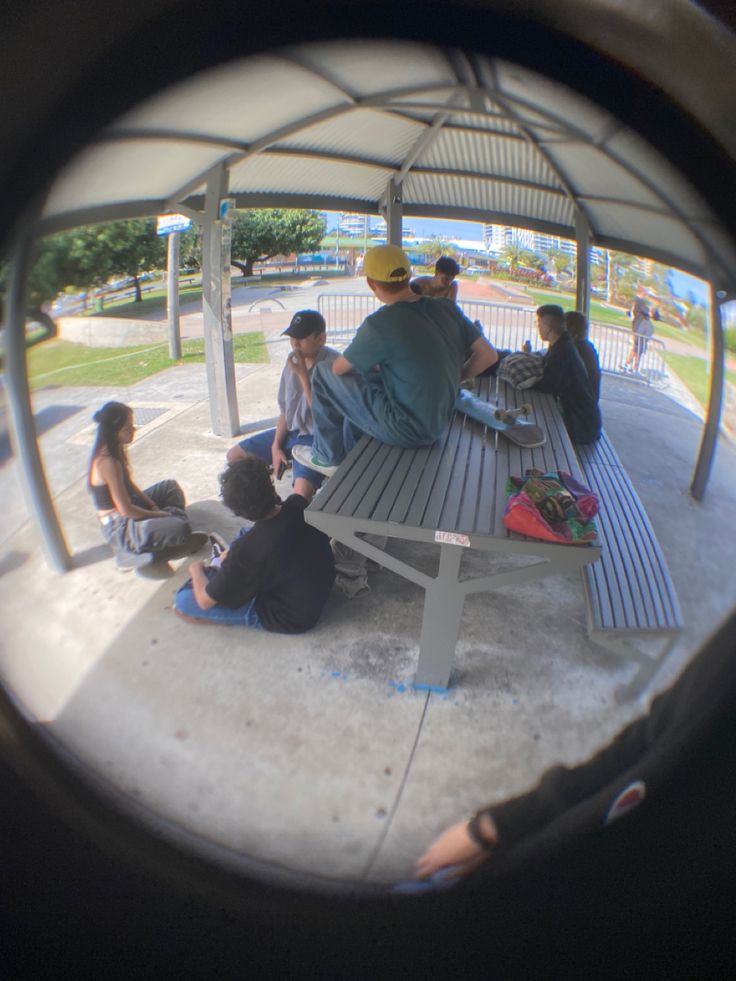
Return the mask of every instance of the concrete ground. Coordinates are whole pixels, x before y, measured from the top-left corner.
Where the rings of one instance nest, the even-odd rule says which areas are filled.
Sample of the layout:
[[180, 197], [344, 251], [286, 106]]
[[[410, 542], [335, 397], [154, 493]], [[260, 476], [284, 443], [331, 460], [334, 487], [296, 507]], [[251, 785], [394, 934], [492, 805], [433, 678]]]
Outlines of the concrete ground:
[[[217, 500], [217, 477], [231, 441], [211, 434], [204, 366], [177, 367], [128, 389], [43, 389], [34, 398], [46, 467], [76, 568], [61, 577], [48, 570], [36, 529], [24, 508], [12, 457], [0, 458], [0, 500], [5, 518], [0, 538], [0, 599], [3, 611], [2, 679], [32, 723], [42, 726], [59, 750], [108, 792], [116, 805], [217, 861], [239, 865], [256, 876], [317, 889], [380, 889], [411, 876], [412, 863], [439, 831], [481, 805], [530, 788], [549, 765], [584, 760], [646, 708], [646, 700], [619, 703], [613, 693], [635, 670], [587, 641], [580, 576], [560, 576], [467, 599], [449, 692], [417, 693], [410, 687], [416, 662], [422, 603], [421, 589], [385, 570], [370, 573], [371, 590], [351, 600], [335, 591], [316, 630], [294, 637], [181, 622], [171, 611], [172, 594], [186, 576], [186, 559], [177, 562], [169, 579], [156, 580], [118, 572], [100, 536], [83, 478], [93, 435], [92, 412], [109, 397], [134, 405], [140, 429], [130, 455], [139, 484], [174, 475], [186, 490], [194, 528], [232, 535], [240, 525]], [[667, 687], [736, 602], [736, 581], [725, 573], [735, 555], [736, 449], [722, 440], [705, 502], [694, 503], [687, 490], [700, 439], [701, 419], [671, 395], [620, 378], [604, 378], [602, 404], [606, 428], [638, 489], [666, 554], [683, 609], [685, 631], [651, 686], [651, 692]], [[276, 414], [275, 393], [286, 346], [273, 322], [269, 325], [270, 365], [238, 366], [238, 396], [243, 427], [262, 425]], [[431, 546], [390, 544], [420, 565], [432, 563]], [[467, 557], [475, 565], [499, 560], [482, 553]], [[311, 305], [295, 295], [295, 306]]]

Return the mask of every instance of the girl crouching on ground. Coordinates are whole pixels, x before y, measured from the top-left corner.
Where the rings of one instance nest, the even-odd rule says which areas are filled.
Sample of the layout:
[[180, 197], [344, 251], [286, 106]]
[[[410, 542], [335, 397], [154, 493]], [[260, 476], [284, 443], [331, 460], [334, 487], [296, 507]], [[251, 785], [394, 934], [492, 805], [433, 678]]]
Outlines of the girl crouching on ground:
[[127, 570], [148, 564], [159, 559], [163, 561], [196, 551], [208, 538], [203, 534], [193, 534], [185, 509], [185, 496], [175, 480], [162, 480], [142, 492], [133, 481], [126, 448], [133, 441], [135, 430], [132, 408], [118, 402], [107, 402], [93, 417], [98, 429], [88, 472], [88, 485], [105, 540], [113, 549], [118, 569]]

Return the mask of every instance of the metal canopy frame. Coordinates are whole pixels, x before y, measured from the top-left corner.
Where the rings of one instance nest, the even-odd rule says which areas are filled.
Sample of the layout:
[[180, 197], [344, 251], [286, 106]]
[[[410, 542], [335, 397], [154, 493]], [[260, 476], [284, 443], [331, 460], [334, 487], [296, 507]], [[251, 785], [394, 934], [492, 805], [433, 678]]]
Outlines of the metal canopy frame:
[[[39, 236], [83, 224], [178, 211], [202, 223], [207, 243], [216, 235], [217, 201], [227, 192], [237, 207], [302, 207], [384, 214], [390, 242], [400, 242], [403, 216], [452, 217], [525, 227], [576, 240], [578, 257], [577, 307], [587, 313], [589, 302], [589, 251], [591, 244], [642, 255], [710, 280], [712, 303], [711, 391], [703, 438], [690, 489], [698, 500], [704, 494], [715, 450], [723, 395], [723, 333], [717, 297], [736, 293], [736, 251], [730, 252], [729, 237], [719, 232], [717, 219], [690, 186], [664, 160], [653, 177], [647, 168], [658, 154], [632, 132], [631, 156], [624, 156], [611, 142], [629, 133], [625, 125], [575, 92], [565, 92], [565, 99], [578, 100], [598, 128], [587, 130], [560, 111], [506, 89], [503, 76], [510, 64], [455, 50], [441, 52], [447, 72], [443, 77], [414, 84], [390, 84], [376, 93], [345, 84], [320, 47], [321, 61], [316, 66], [308, 45], [264, 57], [266, 63], [295, 69], [334, 91], [331, 103], [270, 128], [267, 109], [261, 114], [265, 124], [256, 139], [243, 140], [190, 126], [175, 129], [145, 124], [136, 110], [98, 135], [94, 147], [116, 146], [122, 158], [128, 148], [165, 141], [183, 150], [209, 146], [222, 151], [217, 160], [168, 190], [164, 197], [145, 197], [145, 181], [140, 193], [63, 209], [58, 203], [39, 215], [35, 227]], [[35, 439], [26, 402], [25, 361], [17, 357], [17, 345], [22, 344], [23, 324], [19, 306], [27, 264], [28, 240], [18, 239], [11, 292], [16, 301], [9, 319], [9, 364], [14, 377], [10, 402], [17, 419], [13, 429], [30, 498], [34, 501], [52, 565], [61, 570], [70, 562], [37, 455], [25, 444]], [[223, 324], [210, 316], [207, 327], [208, 378], [214, 431], [231, 434], [237, 410], [228, 345], [222, 343]], [[550, 147], [602, 152], [629, 184], [630, 193], [606, 195], [569, 177]], [[684, 251], [667, 241], [642, 242], [621, 237], [619, 225], [595, 217], [592, 208], [607, 217], [620, 206], [676, 222], [696, 246]], [[407, 125], [407, 146], [399, 157], [387, 146], [371, 146], [369, 154], [356, 145], [350, 115], [367, 109]], [[309, 181], [325, 162], [347, 177], [355, 167], [374, 169], [384, 189], [379, 196], [321, 191]], [[227, 188], [235, 170], [266, 157], [288, 162], [293, 171], [290, 186]], [[342, 139], [303, 145], [324, 123], [345, 126]], [[521, 194], [515, 201], [525, 212], [499, 207], [498, 190]], [[466, 139], [476, 140], [483, 149], [481, 163], [463, 157]], [[219, 309], [212, 275], [208, 275], [206, 306]], [[423, 50], [436, 57], [439, 50], [409, 43], [406, 50], [418, 58]], [[538, 86], [541, 77], [519, 67], [520, 78]], [[690, 208], [681, 205], [675, 194], [683, 186], [689, 190]], [[384, 42], [362, 42], [367, 56], [372, 58]], [[482, 208], [467, 196], [469, 187], [490, 205]], [[443, 140], [443, 165], [431, 157]], [[75, 161], [61, 177], [74, 183]], [[419, 178], [430, 191], [418, 194], [413, 185]], [[488, 161], [503, 157], [505, 166], [489, 169]], [[77, 184], [78, 199], [87, 189]], [[455, 200], [446, 191], [451, 182]]]

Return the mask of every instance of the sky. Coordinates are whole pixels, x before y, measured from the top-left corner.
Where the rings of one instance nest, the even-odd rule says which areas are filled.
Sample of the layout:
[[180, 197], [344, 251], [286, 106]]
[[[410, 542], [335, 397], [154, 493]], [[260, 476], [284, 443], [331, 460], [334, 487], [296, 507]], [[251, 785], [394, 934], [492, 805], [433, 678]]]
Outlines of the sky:
[[[436, 219], [417, 218], [405, 215], [403, 222], [405, 226], [421, 236], [430, 236], [435, 235], [453, 238], [483, 241], [483, 224], [476, 222]], [[338, 213], [329, 213], [328, 224], [328, 230], [332, 230], [336, 225], [339, 217]]]
[[695, 298], [697, 303], [705, 307], [709, 304], [709, 286], [705, 281], [675, 269], [670, 268], [668, 277], [671, 289], [674, 295], [682, 299], [689, 300], [691, 293]]

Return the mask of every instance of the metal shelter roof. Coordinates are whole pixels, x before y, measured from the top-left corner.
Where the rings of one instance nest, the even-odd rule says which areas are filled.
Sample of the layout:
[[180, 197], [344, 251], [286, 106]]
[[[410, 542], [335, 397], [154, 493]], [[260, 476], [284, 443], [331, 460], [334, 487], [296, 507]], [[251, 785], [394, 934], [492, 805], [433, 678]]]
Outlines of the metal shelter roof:
[[221, 163], [229, 169], [229, 193], [239, 207], [288, 206], [376, 213], [391, 179], [400, 188], [404, 215], [463, 218], [521, 226], [575, 239], [578, 222], [589, 225], [591, 243], [641, 255], [684, 269], [729, 290], [736, 284], [736, 252], [710, 206], [664, 157], [626, 124], [578, 93], [516, 64], [415, 43], [361, 40], [310, 44], [234, 61], [194, 76], [146, 101], [102, 131], [60, 174], [45, 203], [42, 232], [109, 219], [177, 211], [182, 204], [200, 208], [207, 174]]

